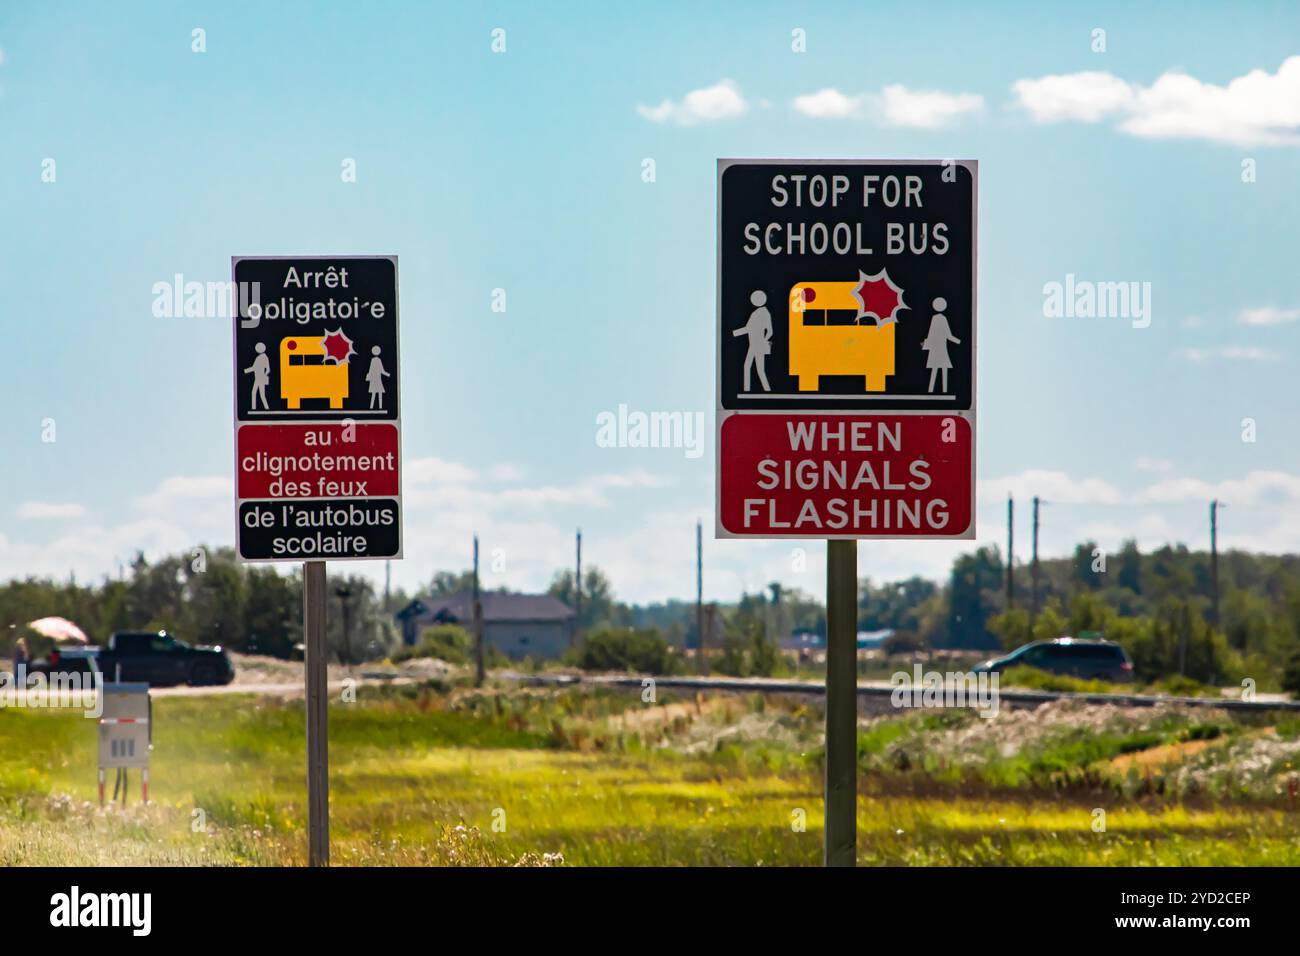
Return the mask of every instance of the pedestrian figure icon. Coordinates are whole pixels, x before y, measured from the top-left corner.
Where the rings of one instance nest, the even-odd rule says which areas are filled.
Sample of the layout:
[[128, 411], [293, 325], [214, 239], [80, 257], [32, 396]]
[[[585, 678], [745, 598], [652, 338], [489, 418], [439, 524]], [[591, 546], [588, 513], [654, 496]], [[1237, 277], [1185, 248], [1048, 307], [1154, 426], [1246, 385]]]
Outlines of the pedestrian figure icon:
[[948, 343], [961, 344], [961, 340], [953, 336], [949, 325], [943, 311], [946, 307], [946, 300], [940, 297], [934, 299], [932, 305], [935, 310], [927, 336], [920, 348], [928, 353], [926, 365], [931, 371], [928, 392], [934, 393], [937, 374], [942, 372], [942, 383], [941, 392], [946, 393], [948, 389], [948, 372], [952, 365], [948, 352]]
[[260, 397], [262, 409], [269, 410], [269, 406], [266, 396], [266, 388], [269, 382], [270, 361], [266, 354], [266, 344], [259, 342], [255, 347], [257, 355], [251, 366], [243, 371], [253, 375], [253, 384], [250, 399], [250, 408], [255, 410], [258, 406], [258, 400]]
[[369, 386], [370, 402], [370, 409], [383, 408], [383, 402], [384, 388], [382, 382], [382, 377], [391, 377], [390, 373], [386, 371], [379, 356], [381, 352], [381, 347], [377, 345], [372, 347], [372, 358], [365, 379]]
[[750, 391], [750, 381], [751, 369], [756, 366], [759, 379], [764, 391], [771, 391], [765, 371], [765, 360], [771, 349], [770, 341], [773, 334], [771, 314], [766, 307], [766, 293], [759, 289], [751, 293], [750, 301], [756, 307], [751, 313], [745, 325], [738, 329], [733, 330], [733, 337], [748, 336], [748, 348], [744, 363], [743, 378], [744, 391]]

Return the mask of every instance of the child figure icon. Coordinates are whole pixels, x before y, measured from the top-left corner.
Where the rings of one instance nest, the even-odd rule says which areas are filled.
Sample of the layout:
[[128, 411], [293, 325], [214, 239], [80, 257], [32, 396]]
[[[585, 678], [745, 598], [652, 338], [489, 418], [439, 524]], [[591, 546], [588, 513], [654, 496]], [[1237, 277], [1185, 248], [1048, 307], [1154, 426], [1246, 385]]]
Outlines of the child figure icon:
[[953, 335], [943, 311], [946, 307], [946, 300], [941, 297], [934, 299], [932, 305], [935, 310], [928, 333], [920, 348], [927, 353], [926, 367], [931, 370], [928, 391], [934, 394], [936, 379], [941, 371], [941, 392], [948, 393], [948, 372], [952, 365], [948, 352], [948, 343], [961, 344], [961, 340]]
[[385, 377], [391, 377], [391, 373], [386, 370], [380, 357], [381, 347], [377, 345], [372, 348], [372, 357], [365, 379], [369, 386], [370, 408], [383, 410], [384, 406], [384, 395], [385, 391], [382, 380]]

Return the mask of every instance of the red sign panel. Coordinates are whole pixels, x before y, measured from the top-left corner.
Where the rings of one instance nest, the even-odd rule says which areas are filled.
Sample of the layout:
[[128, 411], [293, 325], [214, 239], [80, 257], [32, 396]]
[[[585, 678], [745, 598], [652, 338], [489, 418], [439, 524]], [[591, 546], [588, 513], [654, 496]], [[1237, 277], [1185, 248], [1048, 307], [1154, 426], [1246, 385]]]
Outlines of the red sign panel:
[[243, 425], [237, 428], [237, 497], [241, 499], [354, 498], [398, 495], [399, 491], [399, 438], [396, 423], [293, 422]]
[[744, 414], [727, 415], [720, 427], [719, 495], [720, 525], [728, 534], [779, 537], [963, 537], [972, 526], [973, 435], [969, 421], [960, 415]]

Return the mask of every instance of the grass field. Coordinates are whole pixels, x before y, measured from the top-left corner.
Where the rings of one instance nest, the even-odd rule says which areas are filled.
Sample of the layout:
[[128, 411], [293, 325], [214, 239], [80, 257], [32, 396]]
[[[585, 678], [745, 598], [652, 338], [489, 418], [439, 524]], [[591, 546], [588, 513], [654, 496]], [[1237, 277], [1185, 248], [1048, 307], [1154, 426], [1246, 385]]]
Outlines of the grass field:
[[[336, 864], [629, 865], [658, 864], [815, 865], [821, 856], [820, 713], [814, 701], [720, 695], [642, 703], [635, 692], [501, 689], [488, 692], [432, 687], [363, 691], [356, 703], [333, 702], [330, 717], [332, 859]], [[859, 860], [863, 864], [1038, 864], [1231, 865], [1300, 863], [1300, 820], [1294, 794], [1300, 727], [1244, 722], [1225, 715], [1050, 705], [1038, 711], [1010, 711], [989, 722], [954, 710], [862, 719], [860, 730]], [[74, 711], [0, 710], [0, 864], [302, 864], [305, 860], [304, 726], [301, 702], [245, 695], [155, 700], [150, 806], [139, 805], [139, 775], [133, 772], [128, 806], [100, 809], [95, 802], [95, 724]]]

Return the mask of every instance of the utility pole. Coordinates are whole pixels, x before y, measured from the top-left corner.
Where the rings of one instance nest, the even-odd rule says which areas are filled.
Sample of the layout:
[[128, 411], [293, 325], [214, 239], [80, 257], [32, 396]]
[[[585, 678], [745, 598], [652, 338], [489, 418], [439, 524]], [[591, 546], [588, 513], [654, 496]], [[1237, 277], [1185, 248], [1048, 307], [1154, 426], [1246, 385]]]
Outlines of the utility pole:
[[1210, 502], [1210, 537], [1211, 575], [1213, 624], [1216, 629], [1221, 629], [1220, 606], [1220, 595], [1217, 550], [1217, 512], [1221, 505], [1217, 499]]
[[1039, 516], [1040, 500], [1038, 496], [1034, 496], [1032, 500], [1032, 545], [1031, 568], [1031, 604], [1029, 620], [1029, 638], [1033, 640], [1033, 629], [1039, 606], [1039, 560], [1038, 553], [1039, 531]]
[[1179, 642], [1179, 675], [1186, 675], [1186, 659], [1188, 639], [1191, 625], [1190, 616], [1190, 606], [1189, 602], [1183, 602], [1180, 618], [1181, 624]]
[[702, 522], [697, 520], [696, 538], [697, 550], [696, 560], [697, 582], [697, 606], [696, 610], [697, 628], [697, 649], [698, 663], [697, 668], [701, 674], [707, 673], [705, 664], [704, 651], [704, 615], [702, 599]]
[[[720, 614], [717, 602], [712, 602], [704, 608], [703, 625], [704, 630], [701, 636], [701, 646], [706, 647], [710, 644], [713, 636], [722, 631], [720, 625]], [[702, 657], [702, 674], [706, 677], [709, 673], [709, 663], [707, 657]]]
[[1014, 555], [1014, 499], [1009, 495], [1007, 502], [1007, 558], [1006, 581], [1006, 607], [1009, 612], [1014, 607], [1014, 585], [1013, 581]]
[[351, 640], [351, 620], [349, 600], [353, 594], [352, 589], [345, 584], [335, 587], [335, 594], [340, 598], [342, 614], [343, 657], [345, 662], [350, 668], [354, 663]]
[[474, 534], [473, 541], [472, 604], [472, 624], [474, 631], [476, 667], [476, 686], [481, 688], [485, 679], [485, 657], [483, 620], [479, 581], [479, 543], [478, 536]]
[[576, 557], [575, 584], [575, 611], [574, 634], [575, 640], [581, 630], [582, 582], [582, 537], [581, 532], [579, 528], [576, 533]]

